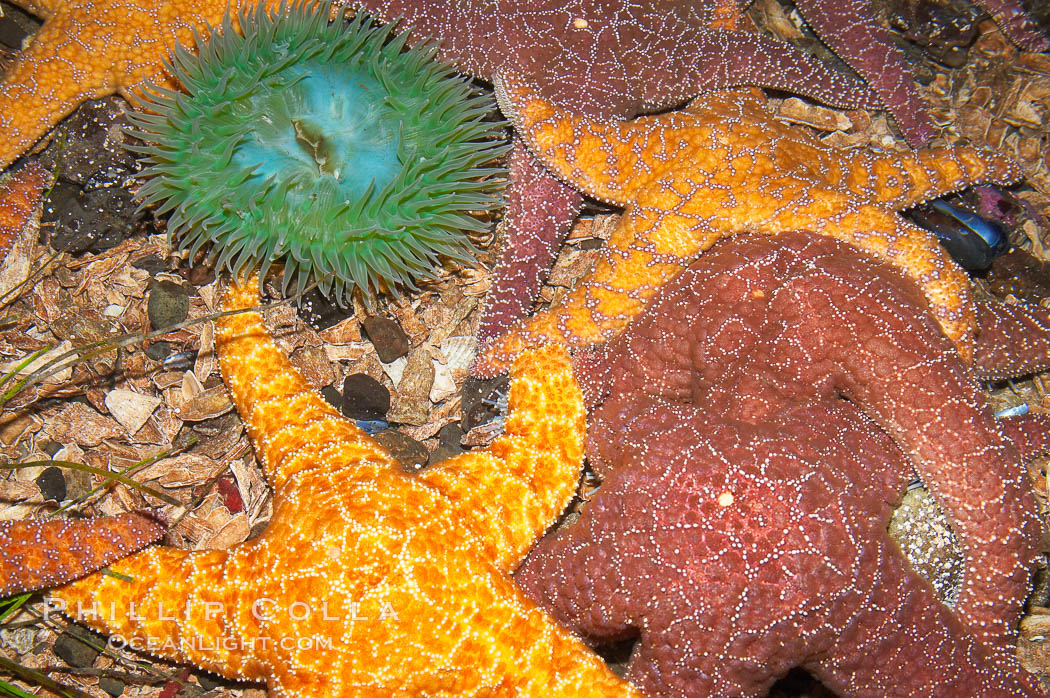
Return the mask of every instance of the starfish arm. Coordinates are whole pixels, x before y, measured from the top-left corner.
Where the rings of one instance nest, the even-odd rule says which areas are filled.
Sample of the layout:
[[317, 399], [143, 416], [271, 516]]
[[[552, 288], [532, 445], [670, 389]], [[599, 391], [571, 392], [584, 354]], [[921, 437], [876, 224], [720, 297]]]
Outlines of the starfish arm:
[[989, 150], [958, 145], [946, 147], [927, 148], [907, 153], [880, 153], [868, 150], [859, 150], [845, 156], [844, 166], [836, 171], [835, 183], [875, 204], [887, 205], [896, 210], [906, 209], [926, 201], [981, 183], [1009, 184], [1022, 178], [1023, 174], [1016, 162], [1011, 158]]
[[492, 273], [492, 288], [487, 297], [484, 315], [477, 336], [483, 342], [505, 332], [513, 322], [525, 316], [533, 303], [562, 243], [582, 205], [582, 196], [573, 188], [557, 180], [528, 150], [520, 138], [515, 137], [509, 164], [510, 176], [506, 194], [507, 206], [503, 221], [503, 239], [499, 260]]
[[1035, 458], [1050, 452], [1050, 415], [1043, 413], [1031, 413], [1023, 415], [1000, 419], [999, 423], [1005, 435], [1014, 445], [1022, 461], [1027, 462]]
[[[704, 33], [698, 50], [691, 50], [688, 56], [683, 56], [672, 89], [663, 91], [658, 102], [654, 100], [647, 106], [661, 108], [677, 105], [700, 93], [732, 87], [751, 86], [770, 88], [808, 97], [826, 104], [842, 108], [874, 108], [882, 104], [863, 81], [834, 69], [818, 59], [785, 42], [753, 32], [711, 30]], [[647, 82], [654, 85], [658, 76], [654, 74]]]
[[[393, 458], [363, 431], [343, 417], [308, 384], [278, 348], [265, 327], [260, 313], [251, 311], [225, 317], [216, 322], [221, 372], [254, 443], [265, 472], [275, 490], [281, 490], [292, 476], [306, 470], [324, 467], [325, 463], [337, 456], [372, 472], [377, 468], [399, 468]], [[260, 299], [258, 284], [254, 277], [243, 284], [232, 283], [225, 294], [224, 307], [229, 310], [241, 310], [259, 305]]]
[[364, 9], [381, 22], [388, 23], [399, 21], [401, 30], [411, 29], [409, 43], [435, 42], [438, 46], [440, 58], [451, 63], [459, 70], [479, 79], [488, 79], [493, 72], [492, 62], [502, 48], [497, 25], [490, 6], [486, 3], [439, 0], [356, 0], [353, 5]]
[[1046, 51], [1050, 46], [1050, 42], [1044, 34], [1040, 31], [1038, 26], [1024, 11], [1020, 3], [1013, 0], [978, 0], [978, 4], [990, 13], [996, 22], [1010, 40], [1019, 47], [1027, 51], [1038, 52]]
[[58, 585], [97, 570], [144, 547], [160, 538], [164, 532], [164, 527], [150, 517], [134, 512], [113, 517], [84, 520], [20, 521], [4, 521], [0, 523], [0, 598], [17, 593]]
[[524, 353], [514, 362], [509, 398], [509, 412], [502, 435], [482, 452], [462, 454], [420, 474], [419, 479], [441, 491], [463, 519], [471, 523], [493, 549], [489, 556], [500, 571], [511, 573], [533, 543], [562, 512], [574, 495], [582, 466], [585, 417], [581, 394], [565, 349], [553, 345]]
[[865, 607], [884, 612], [859, 614], [836, 639], [829, 656], [805, 665], [830, 689], [840, 695], [881, 695], [886, 693], [886, 676], [894, 676], [893, 695], [907, 696], [936, 695], [978, 696], [1003, 698], [1045, 695], [1035, 679], [1022, 669], [1016, 658], [981, 645], [971, 633], [966, 631], [952, 612], [931, 593], [928, 582], [918, 577], [893, 551], [894, 545], [890, 540], [875, 540], [882, 561], [865, 581], [868, 586]]
[[478, 375], [494, 375], [506, 370], [511, 359], [524, 349], [547, 342], [560, 342], [575, 347], [607, 340], [618, 332], [641, 311], [648, 299], [663, 285], [701, 252], [715, 243], [722, 235], [701, 220], [674, 216], [663, 216], [657, 211], [647, 213], [627, 210], [607, 243], [602, 255], [584, 281], [559, 303], [519, 323], [503, 336], [490, 343], [479, 357], [473, 369]]
[[52, 177], [43, 167], [35, 162], [30, 162], [17, 171], [0, 179], [0, 257], [6, 257], [27, 224], [36, 212], [44, 193], [45, 187]]
[[60, 17], [53, 17], [40, 28], [30, 44], [7, 70], [0, 81], [0, 129], [5, 136], [0, 147], [0, 169], [7, 166], [84, 101], [112, 94], [116, 87], [110, 74], [85, 74], [84, 65], [92, 49], [76, 41], [76, 29], [70, 22]]
[[640, 117], [631, 121], [578, 118], [556, 110], [554, 106], [538, 96], [535, 88], [516, 76], [502, 75], [495, 82], [497, 100], [502, 112], [514, 125], [518, 133], [543, 164], [560, 179], [592, 197], [619, 206], [628, 206], [633, 192], [660, 174], [649, 165], [650, 160], [672, 161], [675, 153], [666, 151], [682, 149], [683, 139], [657, 131], [650, 124], [658, 123], [671, 129], [687, 121], [674, 114], [652, 117]]
[[59, 6], [45, 5], [42, 13], [48, 18], [0, 81], [0, 127], [6, 135], [0, 150], [0, 167], [5, 167], [84, 101], [120, 92], [126, 98], [146, 80], [173, 87], [162, 63], [176, 44], [193, 45], [193, 28], [204, 32], [206, 24], [217, 25], [228, 5], [227, 0], [167, 0], [156, 2], [137, 0], [114, 0], [99, 3], [88, 0], [66, 0]]
[[102, 632], [118, 636], [131, 647], [180, 662], [188, 662], [229, 677], [257, 680], [265, 675], [253, 653], [257, 649], [241, 630], [240, 618], [253, 602], [242, 589], [232, 588], [227, 576], [227, 551], [188, 551], [156, 546], [113, 565], [111, 575], [96, 574], [54, 590], [50, 602], [71, 617]]
[[894, 267], [919, 287], [945, 335], [953, 342], [963, 359], [968, 362], [972, 360], [976, 324], [969, 277], [930, 233], [896, 215], [888, 213], [880, 207], [863, 204], [842, 215], [829, 226], [822, 220], [814, 226], [815, 232], [847, 243], [857, 249]]
[[602, 508], [592, 512], [589, 507], [586, 516], [569, 528], [549, 535], [538, 542], [514, 573], [515, 580], [525, 593], [564, 626], [592, 641], [607, 642], [626, 638], [632, 631], [627, 609], [634, 602], [621, 583], [618, 551], [601, 526], [616, 525], [616, 519]]
[[904, 53], [895, 47], [890, 31], [868, 16], [874, 15], [870, 0], [797, 0], [797, 5], [802, 15], [824, 42], [863, 77], [879, 95], [906, 139], [914, 147], [923, 145], [933, 137], [934, 131], [925, 106], [913, 84], [912, 72]]
[[975, 373], [985, 379], [998, 379], [1038, 372], [1050, 367], [1050, 310], [1026, 303], [1009, 304], [996, 301], [977, 302], [977, 334], [975, 358]]
[[[956, 609], [980, 639], [1005, 644], [1012, 638], [1020, 613], [1019, 600], [1025, 598], [1040, 531], [1033, 496], [1017, 454], [997, 426], [971, 375], [964, 371], [956, 352], [933, 321], [913, 309], [923, 307], [922, 299], [868, 295], [861, 281], [833, 301], [824, 289], [834, 280], [841, 286], [857, 274], [855, 262], [829, 257], [805, 276], [778, 290], [774, 307], [787, 328], [778, 340], [774, 360], [778, 369], [812, 385], [820, 384], [816, 375], [830, 364], [841, 370], [835, 389], [852, 399], [899, 443], [948, 515], [964, 549], [968, 570]], [[845, 319], [838, 309], [846, 307], [859, 316], [897, 318], [898, 327], [865, 325]], [[811, 337], [833, 337], [816, 348], [820, 356], [794, 355]]]

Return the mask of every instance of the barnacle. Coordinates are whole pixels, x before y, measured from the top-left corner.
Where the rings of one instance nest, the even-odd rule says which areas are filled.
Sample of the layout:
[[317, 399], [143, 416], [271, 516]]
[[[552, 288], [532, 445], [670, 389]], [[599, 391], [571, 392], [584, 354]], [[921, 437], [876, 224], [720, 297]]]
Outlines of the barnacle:
[[488, 118], [495, 106], [490, 98], [476, 94], [470, 84], [433, 59], [433, 48], [405, 48], [405, 35], [393, 35], [390, 25], [375, 28], [365, 15], [329, 23], [331, 3], [306, 0], [269, 11], [262, 4], [227, 17], [207, 41], [197, 36], [198, 55], [177, 46], [170, 67], [183, 91], [150, 88], [142, 102], [143, 111], [132, 117], [147, 165], [140, 196], [161, 213], [170, 213], [168, 228], [173, 245], [189, 249], [191, 257], [208, 242], [219, 266], [238, 274], [261, 263], [264, 272], [276, 258], [286, 257], [285, 284], [294, 278], [300, 289], [314, 277], [324, 293], [345, 304], [356, 287], [370, 293], [402, 286], [415, 289], [414, 281], [431, 275], [440, 255], [464, 262], [472, 257], [468, 233], [483, 231], [485, 224], [467, 212], [485, 212], [500, 205], [501, 169], [488, 165], [504, 152], [503, 124]]

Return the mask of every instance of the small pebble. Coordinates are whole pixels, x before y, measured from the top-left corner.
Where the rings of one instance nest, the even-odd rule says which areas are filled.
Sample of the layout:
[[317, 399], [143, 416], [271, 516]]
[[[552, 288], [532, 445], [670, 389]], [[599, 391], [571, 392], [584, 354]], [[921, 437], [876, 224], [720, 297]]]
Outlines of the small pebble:
[[340, 410], [346, 417], [356, 420], [383, 420], [390, 407], [390, 395], [389, 390], [376, 380], [365, 374], [358, 373], [348, 376], [344, 380]]
[[384, 420], [355, 420], [355, 424], [367, 434], [372, 435], [389, 428], [389, 423]]
[[151, 275], [155, 275], [166, 270], [167, 266], [165, 260], [158, 255], [154, 254], [150, 254], [131, 261], [131, 265], [136, 268], [141, 269], [147, 272]]
[[172, 352], [174, 347], [170, 342], [164, 341], [154, 341], [146, 348], [145, 353], [147, 357], [154, 361], [162, 361], [168, 357]]
[[[53, 649], [54, 653], [70, 666], [78, 668], [91, 668], [99, 655], [99, 651], [70, 633], [61, 633], [55, 643]], [[94, 638], [100, 646], [105, 646], [105, 641], [96, 636]]]
[[[303, 295], [296, 308], [298, 316], [307, 324], [316, 331], [322, 331], [335, 325], [352, 315], [352, 310], [345, 308], [326, 298], [316, 288]], [[288, 294], [294, 293], [294, 289], [289, 289]]]
[[464, 432], [468, 432], [475, 427], [488, 422], [501, 414], [495, 404], [499, 397], [508, 390], [509, 379], [506, 375], [488, 379], [478, 379], [472, 376], [467, 378], [462, 387], [461, 409], [462, 413], [461, 427]]
[[428, 464], [432, 465], [464, 452], [466, 452], [461, 442], [462, 439], [465, 434], [459, 422], [452, 422], [442, 427], [438, 432], [439, 442], [437, 448], [429, 455]]
[[428, 461], [429, 455], [426, 448], [422, 443], [403, 433], [393, 429], [387, 429], [374, 436], [375, 440], [388, 450], [401, 464], [405, 471], [413, 473], [421, 469]]
[[99, 679], [99, 688], [115, 698], [122, 696], [126, 687], [125, 683], [117, 679], [109, 677], [103, 677]]
[[187, 370], [193, 366], [199, 353], [196, 349], [189, 351], [184, 351], [171, 354], [162, 360], [162, 367], [166, 370]]
[[35, 481], [40, 490], [45, 501], [51, 501], [60, 502], [65, 500], [67, 495], [67, 488], [66, 483], [62, 469], [56, 466], [51, 466], [44, 469]]
[[190, 288], [167, 280], [151, 281], [147, 308], [150, 324], [154, 330], [169, 328], [185, 320], [188, 315]]
[[362, 324], [364, 332], [373, 345], [381, 362], [390, 363], [403, 356], [407, 355], [410, 349], [410, 342], [408, 337], [397, 322], [385, 317], [377, 316], [372, 316], [365, 319]]
[[185, 267], [181, 267], [177, 270], [180, 276], [193, 286], [206, 286], [215, 280], [215, 271], [214, 266], [208, 263], [196, 263], [191, 266]]

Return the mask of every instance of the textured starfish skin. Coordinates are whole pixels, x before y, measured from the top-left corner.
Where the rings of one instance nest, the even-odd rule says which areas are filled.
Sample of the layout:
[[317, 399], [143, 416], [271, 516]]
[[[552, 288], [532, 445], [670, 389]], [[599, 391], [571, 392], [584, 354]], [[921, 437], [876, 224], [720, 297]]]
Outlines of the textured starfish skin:
[[[859, 73], [877, 92], [909, 143], [914, 146], [925, 145], [935, 133], [924, 104], [914, 83], [913, 71], [904, 53], [895, 46], [892, 32], [879, 21], [878, 12], [871, 0], [797, 0], [798, 9], [806, 21], [829, 47]], [[1005, 34], [1020, 48], [1030, 51], [1046, 51], [1050, 43], [1021, 9], [1021, 4], [1012, 0], [986, 0], [976, 2], [991, 14]]]
[[[490, 80], [503, 75], [527, 82], [549, 101], [571, 114], [620, 118], [677, 105], [700, 92], [738, 85], [764, 86], [806, 95], [837, 106], [873, 105], [872, 96], [854, 78], [838, 73], [800, 50], [761, 34], [733, 31], [740, 13], [733, 3], [648, 0], [359, 0], [359, 4], [384, 21], [402, 20], [416, 38], [440, 40], [440, 56], [475, 77]], [[558, 183], [519, 146], [512, 155], [502, 256], [493, 273], [493, 284], [478, 337], [484, 340], [501, 333], [528, 311], [582, 200], [576, 192]]]
[[0, 167], [5, 167], [84, 101], [116, 93], [129, 98], [146, 80], [168, 87], [174, 87], [162, 64], [176, 43], [193, 46], [193, 30], [204, 31], [206, 23], [217, 26], [229, 4], [224, 0], [20, 0], [14, 4], [44, 19], [44, 23], [0, 81], [0, 130], [5, 136], [0, 147]]
[[[581, 395], [564, 349], [549, 347], [526, 355], [515, 365], [505, 434], [483, 451], [461, 455], [416, 475], [409, 475], [379, 445], [320, 398], [280, 352], [253, 311], [220, 320], [217, 335], [222, 371], [274, 490], [274, 515], [264, 535], [229, 550], [192, 552], [158, 547], [127, 559], [113, 569], [134, 581], [92, 577], [54, 592], [69, 610], [93, 604], [116, 611], [87, 621], [95, 627], [144, 644], [152, 640], [155, 653], [229, 676], [265, 682], [274, 696], [636, 696], [640, 694], [606, 668], [600, 659], [525, 598], [508, 576], [535, 540], [558, 515], [574, 493], [582, 460], [584, 417]], [[245, 308], [258, 304], [258, 283], [251, 280], [227, 292], [226, 308]], [[189, 603], [190, 614], [175, 621], [163, 617]]]
[[56, 586], [95, 571], [158, 540], [164, 534], [164, 527], [150, 517], [135, 512], [114, 517], [85, 520], [22, 521], [0, 521], [0, 598], [27, 591]]
[[[723, 242], [665, 287], [625, 333], [601, 349], [583, 353], [579, 373], [594, 411], [587, 456], [604, 481], [578, 523], [540, 542], [517, 572], [516, 581], [566, 625], [594, 640], [611, 640], [641, 631], [628, 676], [650, 696], [763, 695], [775, 679], [797, 664], [815, 673], [829, 688], [849, 696], [1041, 696], [1035, 684], [1002, 650], [1011, 642], [1041, 534], [1033, 497], [1017, 451], [995, 422], [972, 376], [927, 311], [918, 289], [894, 271], [831, 239], [788, 232], [781, 237], [746, 236]], [[967, 554], [967, 574], [955, 615], [939, 603], [931, 587], [913, 572], [887, 533], [890, 509], [917, 470], [948, 514]], [[1041, 417], [1011, 428], [1027, 455], [1047, 446], [1050, 421]]]
[[741, 232], [776, 234], [791, 230], [808, 230], [848, 242], [860, 250], [893, 264], [919, 283], [944, 330], [966, 358], [972, 355], [974, 318], [967, 277], [930, 234], [898, 216], [897, 211], [979, 181], [1009, 182], [1019, 176], [1016, 164], [1004, 157], [963, 146], [929, 149], [911, 153], [878, 153], [868, 150], [844, 151], [825, 145], [804, 130], [775, 120], [755, 92], [731, 91], [704, 96], [683, 110], [623, 122], [591, 120], [564, 115], [519, 84], [506, 82], [497, 90], [505, 110], [529, 135], [529, 145], [553, 171], [588, 194], [627, 209], [594, 268], [563, 302], [519, 324], [484, 351], [474, 370], [483, 375], [504, 371], [508, 359], [524, 347], [543, 341], [562, 341], [574, 345], [604, 341], [621, 329], [657, 289], [721, 237]]
[[7, 254], [19, 233], [36, 210], [42, 198], [44, 188], [50, 176], [42, 167], [31, 162], [4, 179], [0, 188], [0, 258]]

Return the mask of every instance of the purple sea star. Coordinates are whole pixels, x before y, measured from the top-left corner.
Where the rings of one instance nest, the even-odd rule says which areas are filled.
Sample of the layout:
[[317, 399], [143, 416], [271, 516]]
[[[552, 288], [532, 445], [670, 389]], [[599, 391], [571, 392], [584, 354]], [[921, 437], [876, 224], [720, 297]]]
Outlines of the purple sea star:
[[[789, 232], [779, 237], [743, 236], [722, 242], [664, 288], [622, 336], [579, 357], [581, 378], [594, 411], [587, 455], [604, 482], [577, 523], [540, 542], [516, 574], [521, 586], [560, 620], [591, 640], [614, 640], [641, 633], [627, 676], [651, 696], [762, 695], [777, 677], [800, 664], [834, 690], [853, 696], [971, 695], [994, 696], [1039, 695], [1036, 685], [1004, 651], [1013, 637], [1040, 538], [1033, 497], [1017, 451], [992, 417], [971, 372], [942, 333], [915, 284], [837, 240]], [[955, 614], [938, 602], [931, 587], [912, 571], [886, 532], [892, 505], [917, 470], [946, 511], [966, 553], [967, 571]], [[999, 318], [978, 336], [978, 366], [987, 373], [1002, 362], [983, 346], [1019, 329], [1017, 316], [983, 305], [979, 319]], [[1028, 452], [1046, 446], [1050, 423], [1036, 418], [1010, 429]], [[1047, 359], [1031, 355], [1006, 369], [1024, 371]], [[1045, 313], [1036, 343], [1047, 348]]]

